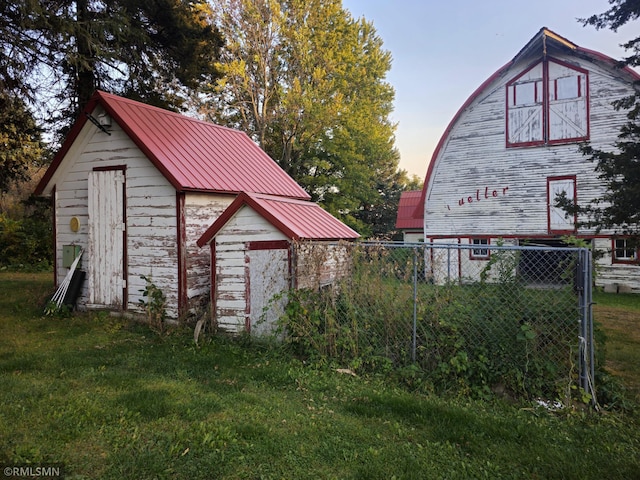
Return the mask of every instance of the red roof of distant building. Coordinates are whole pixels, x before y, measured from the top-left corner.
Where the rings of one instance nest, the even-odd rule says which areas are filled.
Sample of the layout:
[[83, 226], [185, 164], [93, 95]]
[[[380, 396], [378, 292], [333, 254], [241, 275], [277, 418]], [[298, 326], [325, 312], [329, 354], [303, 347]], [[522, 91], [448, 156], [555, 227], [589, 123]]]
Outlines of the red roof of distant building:
[[421, 215], [419, 218], [414, 218], [414, 214], [417, 206], [421, 200], [422, 190], [418, 190], [416, 191], [408, 191], [402, 192], [399, 201], [396, 223], [395, 227], [398, 229], [423, 229], [423, 220]]
[[237, 194], [243, 191], [284, 196], [293, 198], [308, 199], [309, 195], [254, 142], [243, 132], [220, 126], [107, 93], [98, 91], [94, 95], [77, 121], [36, 190], [37, 195], [42, 193], [96, 106], [101, 105], [107, 113], [129, 136], [138, 147], [178, 191], [199, 191]]
[[201, 247], [210, 242], [240, 208], [247, 205], [256, 211], [290, 239], [297, 240], [333, 240], [358, 238], [359, 234], [331, 215], [317, 204], [312, 202], [282, 197], [258, 194], [242, 193], [234, 201], [200, 238], [196, 243]]

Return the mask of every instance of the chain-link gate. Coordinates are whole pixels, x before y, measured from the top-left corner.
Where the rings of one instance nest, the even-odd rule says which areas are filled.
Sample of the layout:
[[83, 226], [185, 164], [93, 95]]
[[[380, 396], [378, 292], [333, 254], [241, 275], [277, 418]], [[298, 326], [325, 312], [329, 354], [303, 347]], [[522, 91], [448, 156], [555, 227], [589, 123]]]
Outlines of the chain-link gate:
[[[293, 279], [294, 288], [290, 293], [288, 306], [282, 320], [289, 341], [308, 354], [341, 361], [362, 369], [397, 369], [410, 380], [426, 382], [436, 388], [463, 388], [479, 391], [501, 391], [518, 396], [569, 399], [578, 391], [594, 397], [594, 353], [591, 308], [592, 289], [591, 252], [585, 248], [460, 244], [341, 243], [332, 247], [314, 248], [308, 243], [294, 244]], [[311, 286], [309, 279], [331, 279]]]

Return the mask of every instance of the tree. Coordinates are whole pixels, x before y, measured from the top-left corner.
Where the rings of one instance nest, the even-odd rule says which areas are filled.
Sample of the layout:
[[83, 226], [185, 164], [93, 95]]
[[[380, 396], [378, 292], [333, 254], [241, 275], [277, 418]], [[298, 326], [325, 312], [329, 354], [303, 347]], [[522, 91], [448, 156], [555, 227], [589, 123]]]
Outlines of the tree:
[[399, 202], [401, 193], [405, 191], [422, 189], [422, 182], [418, 177], [414, 175], [410, 178], [405, 170], [399, 170], [394, 172], [390, 178], [380, 178], [375, 186], [377, 194], [372, 197], [376, 203], [370, 204], [363, 203], [360, 208], [354, 215], [357, 219], [371, 228], [371, 235], [376, 238], [390, 240], [399, 239], [403, 236], [395, 229], [395, 223], [397, 218]]
[[0, 42], [2, 54], [0, 61], [0, 90], [20, 94], [43, 110], [49, 126], [56, 121], [68, 126], [97, 88], [173, 109], [179, 109], [190, 90], [196, 89], [201, 82], [210, 82], [215, 76], [213, 65], [222, 42], [220, 35], [209, 22], [210, 8], [206, 0], [115, 0], [108, 2], [93, 0], [19, 0], [14, 2], [4, 2], [0, 9]]
[[24, 180], [28, 178], [29, 166], [34, 165], [40, 162], [44, 153], [44, 147], [41, 140], [41, 132], [24, 102], [17, 97], [0, 92], [0, 195], [8, 191], [13, 182]]
[[[600, 198], [586, 205], [573, 205], [565, 196], [558, 199], [558, 205], [563, 207], [569, 214], [579, 214], [588, 219], [580, 224], [598, 229], [612, 229], [617, 233], [634, 237], [637, 242], [640, 238], [640, 82], [636, 82], [636, 93], [613, 103], [615, 108], [628, 110], [627, 117], [628, 121], [622, 126], [615, 147], [615, 151], [608, 151], [592, 148], [589, 144], [581, 147], [582, 153], [596, 163], [595, 170], [607, 189], [606, 193]], [[597, 29], [608, 28], [614, 31], [631, 21], [637, 20], [640, 16], [640, 0], [609, 0], [611, 8], [604, 13], [581, 20], [584, 25], [592, 25]], [[633, 53], [618, 63], [620, 67], [634, 67], [640, 65], [640, 35], [621, 46]]]
[[216, 24], [227, 40], [218, 68], [223, 75], [203, 101], [199, 110], [210, 120], [245, 131], [325, 208], [364, 234], [372, 232], [356, 214], [365, 206], [380, 205], [381, 192], [391, 187], [398, 163], [398, 153], [394, 146], [395, 125], [389, 120], [394, 96], [394, 90], [384, 79], [391, 66], [391, 55], [382, 49], [382, 42], [372, 25], [363, 19], [355, 20], [343, 9], [340, 0], [221, 0], [215, 9]]

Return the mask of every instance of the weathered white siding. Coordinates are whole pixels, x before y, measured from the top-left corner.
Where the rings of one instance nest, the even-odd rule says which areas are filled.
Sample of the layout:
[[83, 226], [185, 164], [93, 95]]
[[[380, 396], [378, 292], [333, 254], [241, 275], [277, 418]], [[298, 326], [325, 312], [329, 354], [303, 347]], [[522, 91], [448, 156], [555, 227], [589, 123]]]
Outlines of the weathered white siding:
[[[254, 241], [285, 241], [287, 237], [251, 208], [245, 205], [231, 218], [215, 237], [215, 258], [212, 266], [215, 270], [215, 298], [211, 300], [214, 307], [213, 314], [213, 319], [221, 330], [233, 333], [243, 332], [247, 326], [257, 322], [262, 311], [252, 311], [250, 293], [251, 258], [247, 248], [248, 243]], [[259, 264], [254, 267], [259, 269]]]
[[[594, 148], [610, 150], [617, 139], [621, 126], [626, 120], [625, 111], [615, 111], [611, 103], [632, 93], [630, 82], [621, 72], [588, 60], [582, 56], [558, 56], [559, 63], [549, 62], [549, 99], [550, 145], [507, 146], [541, 141], [541, 114], [539, 107], [542, 72], [538, 66], [531, 68], [532, 58], [524, 59], [502, 72], [462, 111], [446, 137], [432, 167], [432, 172], [428, 180], [424, 216], [425, 238], [452, 242], [475, 237], [511, 238], [516, 239], [558, 237], [573, 230], [573, 219], [563, 219], [553, 207], [555, 190], [566, 190], [570, 197], [573, 190], [579, 203], [584, 204], [602, 196], [604, 188], [594, 172], [595, 165], [578, 151], [578, 141], [562, 144], [553, 144], [557, 139], [587, 136], [586, 120], [588, 107], [588, 140]], [[613, 263], [611, 259], [611, 239], [595, 239], [595, 246], [608, 253], [598, 261], [597, 285], [623, 285], [626, 290], [640, 291], [640, 277], [637, 265]], [[577, 234], [585, 236], [595, 235], [595, 231], [581, 228]], [[604, 231], [599, 234], [613, 234], [613, 231]]]
[[[504, 86], [527, 65], [519, 64], [513, 66], [497, 79], [463, 112], [447, 137], [444, 145], [435, 161], [427, 192], [425, 208], [425, 235], [430, 236], [469, 236], [487, 234], [498, 236], [532, 236], [548, 234], [547, 197], [547, 178], [552, 177], [576, 175], [577, 196], [581, 203], [600, 196], [602, 190], [594, 174], [594, 165], [579, 153], [577, 143], [528, 147], [507, 148], [505, 136], [506, 95]], [[580, 67], [589, 71], [590, 113], [590, 141], [595, 148], [610, 148], [619, 133], [619, 127], [625, 120], [624, 112], [616, 112], [610, 103], [632, 92], [630, 88], [599, 66], [584, 61]]]
[[295, 244], [295, 263], [294, 267], [295, 277], [295, 287], [299, 289], [306, 289], [317, 290], [333, 283], [349, 274], [352, 263], [350, 244], [344, 243], [311, 241], [313, 242], [299, 242]]
[[[510, 129], [511, 143], [539, 139], [525, 128], [516, 132], [516, 127], [539, 128], [536, 117], [532, 116], [528, 125], [519, 115], [523, 112], [535, 113], [535, 95], [530, 98], [531, 102], [507, 111], [505, 102], [513, 101], [518, 82], [534, 81], [540, 73], [534, 67], [524, 75], [519, 75], [529, 67], [526, 60], [510, 67], [482, 91], [458, 117], [432, 166], [433, 170], [428, 182], [424, 214], [425, 236], [429, 238], [456, 239], [490, 235], [496, 238], [542, 238], [561, 234], [572, 229], [571, 220], [562, 220], [553, 207], [553, 191], [561, 188], [571, 194], [575, 181], [575, 192], [578, 202], [584, 204], [601, 197], [604, 190], [594, 171], [594, 164], [579, 152], [577, 143], [507, 147], [506, 128]], [[612, 149], [621, 125], [626, 121], [625, 112], [615, 110], [611, 103], [632, 93], [628, 79], [621, 78], [621, 73], [576, 57], [559, 57], [561, 61], [572, 66], [552, 65], [550, 76], [563, 82], [550, 105], [551, 139], [583, 135], [586, 128], [582, 122], [586, 109], [584, 92], [588, 87], [589, 113], [589, 142], [595, 148]], [[637, 266], [613, 263], [611, 259], [611, 239], [596, 239], [596, 246], [608, 252], [598, 263], [597, 285], [624, 285], [624, 289], [640, 290]], [[580, 97], [569, 101], [561, 99], [565, 87], [580, 90]], [[596, 232], [582, 227], [577, 234], [587, 236]], [[604, 231], [600, 234], [613, 234], [613, 231]], [[520, 93], [526, 95], [524, 86]]]
[[639, 265], [615, 263], [612, 260], [612, 242], [610, 238], [598, 238], [594, 240], [594, 247], [604, 255], [596, 260], [596, 276], [595, 278], [596, 286], [603, 287], [608, 291], [623, 293], [640, 293], [640, 273], [637, 271], [640, 269]]
[[421, 232], [405, 232], [407, 231], [403, 232], [403, 241], [406, 243], [414, 243], [423, 241], [424, 237], [423, 233]]
[[[86, 270], [94, 260], [88, 252], [88, 174], [95, 168], [125, 166], [126, 231], [127, 237], [126, 253], [127, 271], [128, 309], [139, 309], [138, 302], [145, 284], [140, 275], [150, 276], [154, 283], [166, 293], [168, 300], [168, 313], [173, 317], [177, 316], [177, 290], [176, 195], [174, 189], [131, 140], [114, 122], [108, 135], [87, 122], [52, 179], [56, 189], [55, 209], [56, 221], [56, 256], [58, 268], [56, 272], [59, 282], [65, 277], [67, 269], [62, 267], [62, 246], [69, 244], [81, 245], [85, 250], [81, 268]], [[88, 282], [85, 282], [78, 304], [81, 308], [88, 306]], [[75, 216], [80, 220], [80, 230], [74, 233], [70, 228], [70, 219]]]
[[209, 248], [201, 248], [196, 245], [197, 240], [234, 200], [234, 195], [191, 193], [187, 193], [185, 201], [186, 256], [187, 286], [187, 295], [189, 299], [208, 293], [210, 288], [210, 269], [211, 261]]

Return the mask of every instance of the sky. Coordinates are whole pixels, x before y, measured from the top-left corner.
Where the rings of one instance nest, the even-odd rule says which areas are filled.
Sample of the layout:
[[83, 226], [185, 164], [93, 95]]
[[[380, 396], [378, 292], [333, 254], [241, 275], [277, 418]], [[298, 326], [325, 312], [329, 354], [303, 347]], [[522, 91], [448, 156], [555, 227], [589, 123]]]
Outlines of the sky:
[[621, 44], [637, 36], [638, 22], [625, 25], [616, 32], [582, 25], [577, 19], [604, 12], [610, 7], [607, 0], [343, 0], [343, 7], [356, 18], [363, 17], [373, 24], [383, 43], [383, 48], [391, 53], [393, 63], [386, 79], [395, 89], [394, 111], [390, 119], [397, 123], [396, 146], [400, 153], [400, 168], [423, 179], [435, 147], [448, 124], [461, 106], [480, 84], [515, 56], [524, 45], [535, 36], [542, 27], [546, 27], [577, 45], [600, 52], [618, 60], [626, 54]]

